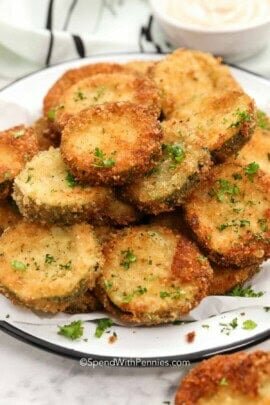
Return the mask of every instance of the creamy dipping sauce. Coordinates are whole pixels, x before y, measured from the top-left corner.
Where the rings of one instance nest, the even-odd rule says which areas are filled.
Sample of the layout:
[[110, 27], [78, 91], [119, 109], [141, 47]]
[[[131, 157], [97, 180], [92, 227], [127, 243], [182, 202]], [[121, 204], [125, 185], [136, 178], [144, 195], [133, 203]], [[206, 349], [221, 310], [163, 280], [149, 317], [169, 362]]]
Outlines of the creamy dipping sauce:
[[241, 28], [245, 27], [266, 21], [270, 19], [270, 0], [168, 0], [168, 7], [167, 12], [169, 16], [176, 19], [183, 24], [196, 26], [199, 28], [218, 29], [235, 28]]

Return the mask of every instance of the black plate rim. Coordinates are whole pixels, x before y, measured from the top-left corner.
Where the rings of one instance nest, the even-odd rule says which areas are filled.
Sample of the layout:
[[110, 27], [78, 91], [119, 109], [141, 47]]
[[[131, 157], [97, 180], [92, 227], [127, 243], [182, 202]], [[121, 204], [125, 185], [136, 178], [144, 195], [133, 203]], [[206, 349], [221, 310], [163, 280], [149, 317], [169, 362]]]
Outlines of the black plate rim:
[[[85, 358], [100, 361], [105, 361], [109, 362], [116, 359], [122, 361], [125, 367], [137, 367], [141, 364], [132, 365], [139, 359], [135, 357], [104, 356], [80, 352], [75, 350], [69, 349], [47, 341], [26, 332], [5, 321], [0, 321], [0, 330], [16, 339], [45, 351], [65, 357], [78, 360], [78, 359]], [[152, 367], [149, 363], [154, 362], [158, 363], [165, 362], [172, 364], [176, 361], [188, 361], [191, 363], [197, 362], [208, 358], [218, 354], [227, 353], [233, 353], [244, 348], [246, 349], [255, 345], [262, 343], [270, 338], [270, 327], [268, 330], [249, 338], [227, 345], [216, 347], [210, 349], [177, 356], [171, 356], [144, 358], [140, 359], [145, 362], [147, 367]], [[13, 85], [27, 78], [35, 75], [45, 70], [53, 69], [55, 67], [68, 63], [82, 60], [82, 57], [73, 59], [46, 67], [40, 69], [23, 76], [11, 82], [0, 90], [0, 94]], [[139, 56], [143, 55], [148, 56], [157, 55], [160, 53], [152, 52], [143, 53], [137, 52], [119, 52], [115, 53], [109, 53], [92, 55], [84, 59], [99, 58], [113, 56], [130, 55]], [[250, 74], [270, 83], [270, 80], [261, 75], [244, 68], [239, 67], [233, 64], [228, 64], [232, 67]]]

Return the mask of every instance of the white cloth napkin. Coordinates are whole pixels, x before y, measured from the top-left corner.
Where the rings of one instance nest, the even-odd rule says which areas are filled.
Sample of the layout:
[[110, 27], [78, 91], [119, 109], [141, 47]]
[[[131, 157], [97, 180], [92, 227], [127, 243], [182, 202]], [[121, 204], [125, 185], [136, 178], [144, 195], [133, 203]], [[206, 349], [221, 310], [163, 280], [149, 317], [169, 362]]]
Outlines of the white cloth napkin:
[[[173, 49], [167, 41], [161, 30], [154, 20], [147, 0], [0, 0], [0, 87], [21, 76], [49, 65], [76, 58], [105, 53], [124, 52], [167, 52]], [[270, 78], [270, 38], [269, 47], [259, 54], [239, 65], [252, 71]]]

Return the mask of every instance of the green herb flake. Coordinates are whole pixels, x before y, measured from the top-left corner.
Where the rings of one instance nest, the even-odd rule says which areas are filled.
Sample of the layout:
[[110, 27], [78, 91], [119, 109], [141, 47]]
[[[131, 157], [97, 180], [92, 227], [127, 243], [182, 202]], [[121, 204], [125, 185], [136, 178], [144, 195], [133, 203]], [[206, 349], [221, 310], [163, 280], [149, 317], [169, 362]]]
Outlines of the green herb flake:
[[106, 157], [105, 153], [100, 149], [99, 148], [95, 148], [94, 157], [95, 155], [95, 161], [93, 165], [94, 167], [103, 168], [111, 168], [116, 165], [115, 164], [116, 162], [112, 155], [111, 157]]
[[227, 335], [230, 335], [231, 332], [238, 327], [238, 319], [236, 318], [234, 318], [231, 322], [227, 323], [220, 323], [220, 326], [222, 326], [221, 333], [223, 333]]
[[254, 178], [258, 171], [260, 167], [258, 163], [254, 162], [252, 162], [245, 167], [244, 171], [246, 176], [248, 177], [249, 181], [253, 182], [254, 180]]
[[45, 264], [51, 264], [56, 261], [54, 257], [52, 255], [48, 254], [46, 254], [45, 257]]
[[81, 90], [82, 89], [78, 89], [75, 93], [74, 97], [74, 101], [76, 102], [81, 101], [87, 99], [87, 97], [85, 95]]
[[95, 102], [98, 102], [101, 97], [105, 94], [106, 88], [103, 86], [101, 86], [97, 88], [95, 96], [93, 98]]
[[239, 286], [235, 286], [228, 294], [229, 296], [233, 296], [251, 298], [255, 298], [260, 297], [264, 295], [264, 293], [260, 291], [261, 292], [255, 292], [252, 288], [251, 286], [245, 287]]
[[120, 264], [123, 267], [127, 270], [130, 268], [131, 264], [135, 263], [137, 260], [137, 258], [134, 253], [133, 250], [129, 249], [121, 252], [123, 259]]
[[164, 299], [169, 297], [172, 295], [168, 292], [164, 291], [160, 291], [160, 298]]
[[175, 169], [176, 165], [181, 163], [184, 159], [186, 155], [182, 145], [178, 144], [164, 144], [163, 143], [162, 148], [169, 156], [172, 161], [171, 167]]
[[256, 328], [257, 327], [257, 323], [252, 320], [247, 320], [243, 322], [242, 330], [243, 329], [248, 330], [252, 330]]
[[259, 226], [262, 231], [263, 232], [267, 232], [269, 228], [268, 229], [267, 219], [262, 218], [264, 219], [259, 219], [258, 222]]
[[108, 318], [103, 318], [105, 319], [100, 319], [96, 328], [94, 336], [98, 338], [100, 338], [107, 329], [109, 328], [113, 325], [113, 321], [112, 320]]
[[25, 129], [20, 129], [22, 130], [13, 131], [12, 134], [15, 139], [19, 138], [25, 135]]
[[265, 312], [270, 312], [270, 307], [264, 307]]
[[107, 290], [112, 288], [113, 284], [111, 281], [105, 280], [104, 283], [105, 289], [107, 289]]
[[11, 263], [11, 267], [15, 270], [24, 271], [27, 269], [27, 265], [22, 262], [17, 260], [13, 260]]
[[228, 384], [228, 380], [224, 377], [223, 376], [219, 382], [219, 385], [222, 386], [228, 386], [229, 382]]
[[65, 179], [67, 183], [68, 187], [73, 188], [77, 186], [78, 184], [78, 183], [74, 177], [70, 172], [68, 172], [66, 177]]
[[237, 185], [234, 184], [225, 179], [218, 179], [216, 182], [217, 187], [211, 189], [209, 193], [210, 197], [214, 197], [220, 202], [224, 202], [226, 194], [228, 196], [234, 196], [238, 195], [240, 191]]
[[72, 268], [72, 261], [70, 260], [65, 264], [59, 264], [60, 269], [64, 269], [69, 270]]
[[257, 110], [257, 125], [262, 129], [270, 130], [270, 122], [269, 118], [268, 118], [266, 113], [260, 110]]
[[84, 328], [83, 324], [81, 320], [77, 320], [79, 321], [74, 321], [69, 324], [62, 326], [58, 326], [59, 329], [58, 334], [72, 340], [76, 340], [82, 337], [83, 336]]
[[236, 117], [236, 121], [229, 126], [229, 128], [236, 128], [243, 124], [243, 123], [247, 122], [251, 122], [252, 120], [252, 118], [250, 114], [246, 111], [242, 111], [238, 109], [237, 109], [235, 113]]

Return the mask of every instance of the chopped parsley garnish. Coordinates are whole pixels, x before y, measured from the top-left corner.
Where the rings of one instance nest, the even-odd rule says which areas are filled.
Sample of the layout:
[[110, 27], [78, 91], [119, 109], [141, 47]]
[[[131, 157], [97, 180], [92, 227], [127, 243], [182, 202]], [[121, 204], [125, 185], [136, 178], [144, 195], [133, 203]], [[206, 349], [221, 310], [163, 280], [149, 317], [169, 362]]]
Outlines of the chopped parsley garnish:
[[238, 221], [234, 220], [232, 220], [231, 223], [225, 223], [218, 226], [217, 225], [217, 229], [221, 232], [226, 229], [230, 227], [238, 228], [238, 227], [242, 228], [248, 226], [250, 226], [250, 221], [245, 219], [242, 219]]
[[136, 296], [140, 296], [147, 292], [147, 288], [146, 287], [138, 286], [136, 290], [135, 290], [130, 294], [123, 293], [123, 301], [124, 303], [128, 303], [132, 301], [132, 299]]
[[222, 377], [219, 383], [220, 386], [227, 386], [229, 384], [228, 381], [225, 377]]
[[95, 155], [95, 162], [93, 165], [93, 166], [101, 168], [112, 168], [115, 164], [116, 163], [114, 158], [112, 156], [110, 157], [106, 157], [105, 153], [100, 149], [99, 148], [95, 148], [94, 157]]
[[170, 292], [164, 291], [160, 291], [160, 298], [165, 299], [165, 298], [178, 299], [182, 297], [182, 296], [186, 294], [179, 289], [175, 289], [177, 290]]
[[65, 181], [66, 179], [66, 181], [68, 185], [68, 187], [74, 188], [74, 187], [78, 185], [78, 183], [74, 177], [70, 172], [68, 172]]
[[231, 322], [226, 324], [227, 323], [220, 323], [220, 326], [222, 326], [221, 333], [225, 333], [226, 335], [230, 335], [231, 331], [237, 328], [238, 324], [238, 322], [237, 318], [234, 318]]
[[234, 296], [251, 298], [260, 297], [264, 295], [264, 293], [262, 292], [255, 292], [252, 288], [251, 286], [245, 287], [240, 286], [236, 286], [227, 294], [230, 296]]
[[104, 283], [105, 289], [109, 289], [112, 288], [113, 284], [111, 281], [109, 281], [105, 280]]
[[257, 110], [257, 125], [262, 129], [270, 130], [270, 122], [269, 118], [268, 118], [266, 113], [260, 110]]
[[224, 202], [224, 199], [226, 195], [230, 196], [234, 196], [239, 194], [240, 191], [237, 185], [233, 184], [227, 180], [223, 179], [218, 179], [216, 182], [217, 186], [216, 188], [212, 188], [209, 193], [210, 197], [214, 197], [220, 202]]
[[270, 307], [264, 307], [265, 312], [270, 312]]
[[98, 324], [95, 331], [95, 337], [100, 338], [102, 336], [106, 329], [110, 328], [113, 324], [113, 322], [112, 320], [108, 318], [103, 318], [105, 319], [100, 319], [98, 322]]
[[247, 320], [243, 322], [242, 330], [243, 329], [248, 330], [252, 330], [256, 328], [257, 327], [257, 323], [252, 320]]
[[82, 337], [84, 330], [83, 324], [81, 320], [77, 321], [74, 321], [69, 324], [62, 326], [58, 326], [59, 329], [58, 334], [72, 340], [80, 339], [78, 338]]
[[87, 99], [87, 98], [83, 92], [79, 89], [78, 89], [75, 94], [74, 96], [74, 100], [75, 102], [80, 101]]
[[48, 111], [47, 116], [50, 121], [55, 121], [56, 116], [56, 112], [59, 110], [64, 108], [64, 105], [59, 105], [61, 106], [57, 106], [53, 108]]
[[27, 269], [27, 265], [22, 262], [17, 260], [13, 260], [11, 263], [12, 268], [16, 270], [25, 271]]
[[51, 264], [56, 261], [54, 257], [52, 255], [48, 254], [46, 254], [45, 257], [45, 263], [47, 264]]
[[20, 129], [22, 130], [13, 131], [12, 133], [13, 137], [17, 139], [18, 138], [22, 137], [25, 133], [25, 129]]
[[269, 228], [268, 229], [267, 219], [262, 218], [264, 219], [259, 219], [258, 222], [259, 225], [261, 230], [264, 232], [267, 232]]
[[257, 173], [260, 167], [258, 163], [254, 162], [252, 162], [246, 166], [244, 170], [245, 172], [245, 174], [252, 183], [254, 181], [254, 177]]
[[123, 267], [127, 270], [129, 269], [131, 264], [136, 262], [137, 261], [137, 257], [134, 254], [133, 250], [129, 249], [121, 252], [123, 259], [120, 264]]
[[242, 124], [246, 122], [250, 122], [252, 119], [250, 114], [246, 111], [240, 111], [238, 108], [235, 114], [237, 118], [236, 121], [229, 126], [229, 128], [236, 128]]
[[71, 260], [69, 261], [65, 264], [59, 264], [59, 267], [62, 269], [70, 270], [72, 267], [72, 262]]
[[106, 90], [107, 89], [103, 86], [100, 86], [98, 89], [97, 87], [96, 94], [93, 98], [95, 102], [99, 101], [99, 100], [104, 94]]
[[164, 299], [165, 298], [170, 297], [171, 294], [168, 292], [164, 291], [160, 291], [160, 298]]
[[163, 144], [162, 147], [166, 152], [168, 154], [172, 161], [172, 163], [171, 167], [173, 167], [173, 169], [176, 165], [181, 163], [184, 159], [186, 155], [185, 156], [185, 152], [183, 148], [180, 144]]

